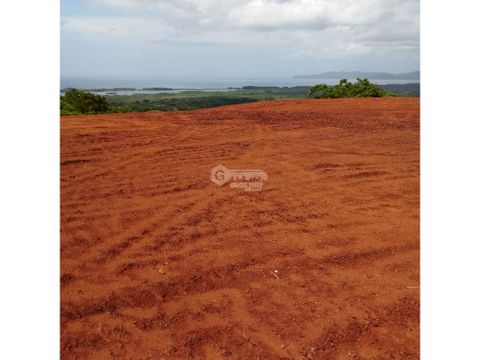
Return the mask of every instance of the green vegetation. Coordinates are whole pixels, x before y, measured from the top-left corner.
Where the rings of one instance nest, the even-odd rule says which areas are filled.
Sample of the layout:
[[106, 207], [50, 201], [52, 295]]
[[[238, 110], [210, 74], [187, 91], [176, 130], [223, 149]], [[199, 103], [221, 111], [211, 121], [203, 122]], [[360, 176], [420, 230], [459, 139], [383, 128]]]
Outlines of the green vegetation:
[[[91, 94], [89, 90], [67, 89], [64, 95], [60, 98], [61, 115], [90, 114], [121, 112], [170, 111], [180, 111], [214, 107], [218, 106], [254, 102], [264, 100], [270, 100], [292, 98], [308, 98], [309, 87], [305, 86], [297, 87], [262, 87], [248, 86], [240, 89], [213, 91], [184, 91], [177, 93], [142, 94], [126, 95], [115, 95], [103, 96]], [[113, 89], [100, 89], [104, 91]]]
[[313, 86], [310, 90], [310, 97], [317, 98], [339, 98], [362, 97], [381, 97], [390, 95], [386, 91], [379, 86], [371, 83], [366, 79], [357, 78], [356, 83], [351, 83], [346, 79], [342, 79], [338, 85], [331, 86], [324, 84], [320, 84]]
[[61, 97], [60, 102], [60, 109], [61, 115], [82, 114], [91, 114], [104, 113], [109, 111], [110, 107], [105, 97], [92, 94], [86, 91], [75, 89], [68, 89], [65, 93], [65, 95]]
[[[402, 96], [419, 96], [419, 84], [395, 84], [378, 86], [370, 83], [366, 80], [359, 80], [354, 85], [346, 80], [342, 80], [339, 85], [332, 86], [324, 85], [316, 85], [311, 88], [307, 86], [289, 87], [266, 87], [246, 86], [240, 89], [212, 91], [184, 91], [176, 93], [168, 93], [100, 96], [92, 94], [89, 90], [67, 89], [64, 95], [60, 99], [61, 115], [111, 113], [115, 112], [174, 111], [191, 110], [219, 106], [269, 100], [300, 98], [317, 97], [332, 97], [330, 98], [361, 96], [387, 96], [386, 90], [390, 93]], [[105, 92], [117, 89], [101, 89]]]
[[116, 107], [123, 106], [128, 108], [132, 111], [180, 111], [214, 107], [218, 106], [253, 102], [265, 100], [270, 100], [292, 98], [308, 98], [309, 87], [285, 87], [281, 88], [277, 87], [258, 87], [248, 86], [240, 89], [225, 91], [184, 91], [177, 93], [144, 94], [126, 95], [116, 95], [108, 96], [107, 99], [110, 105]]
[[407, 83], [405, 84], [393, 84], [381, 85], [382, 88], [392, 95], [410, 97], [419, 97], [420, 95], [420, 83]]
[[254, 98], [246, 97], [236, 97], [225, 95], [195, 96], [189, 97], [176, 95], [178, 96], [161, 96], [165, 94], [144, 95], [139, 94], [135, 95], [116, 95], [108, 97], [109, 103], [113, 106], [118, 107], [122, 106], [129, 109], [129, 111], [136, 111], [140, 112], [149, 111], [182, 111], [214, 107], [224, 105], [228, 105], [258, 101]]

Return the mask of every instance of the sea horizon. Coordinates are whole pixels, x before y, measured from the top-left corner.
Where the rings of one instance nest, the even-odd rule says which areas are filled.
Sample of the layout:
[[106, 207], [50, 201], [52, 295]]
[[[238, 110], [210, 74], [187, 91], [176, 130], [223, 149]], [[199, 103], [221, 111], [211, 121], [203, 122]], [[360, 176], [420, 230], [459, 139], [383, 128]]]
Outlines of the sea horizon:
[[[188, 90], [208, 91], [221, 90], [229, 90], [241, 88], [245, 86], [276, 87], [310, 86], [321, 83], [325, 83], [330, 85], [338, 83], [339, 78], [333, 79], [301, 79], [290, 77], [201, 77], [175, 76], [125, 76], [121, 77], [109, 76], [100, 77], [86, 76], [60, 76], [60, 89], [63, 90], [69, 88], [90, 89], [99, 89], [130, 88], [136, 90], [126, 91], [121, 91], [125, 93], [143, 91], [149, 91], [144, 88], [164, 88], [169, 90], [163, 90], [160, 92], [176, 92]], [[388, 79], [375, 79], [370, 82], [380, 85], [418, 83], [421, 81], [410, 80]], [[356, 79], [348, 79], [352, 82]], [[98, 91], [101, 93], [106, 91]]]

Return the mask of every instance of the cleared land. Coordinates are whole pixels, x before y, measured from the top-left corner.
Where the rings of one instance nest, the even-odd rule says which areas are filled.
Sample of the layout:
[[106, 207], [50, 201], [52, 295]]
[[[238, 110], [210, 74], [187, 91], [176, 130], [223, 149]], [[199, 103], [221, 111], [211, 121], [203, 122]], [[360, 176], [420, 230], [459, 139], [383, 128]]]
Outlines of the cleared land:
[[[63, 117], [61, 121], [61, 350], [63, 358], [168, 359], [196, 358], [201, 359], [415, 359], [419, 358], [419, 98], [381, 98], [377, 99], [302, 100], [262, 102], [188, 112], [144, 113]], [[209, 179], [211, 168], [219, 163], [231, 168], [262, 169], [270, 176], [260, 193], [215, 186]]]

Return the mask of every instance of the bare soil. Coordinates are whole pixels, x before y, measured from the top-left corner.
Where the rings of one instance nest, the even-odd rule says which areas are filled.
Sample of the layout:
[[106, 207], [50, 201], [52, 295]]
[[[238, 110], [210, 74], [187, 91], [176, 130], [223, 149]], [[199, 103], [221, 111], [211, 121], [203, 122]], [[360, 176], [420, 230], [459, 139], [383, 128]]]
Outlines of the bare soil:
[[[384, 98], [380, 99], [293, 100], [237, 105], [189, 112], [139, 113], [62, 117], [61, 122], [61, 354], [64, 359], [419, 359], [419, 98]], [[260, 193], [212, 184], [209, 169], [219, 164], [238, 169], [263, 169], [269, 177]]]

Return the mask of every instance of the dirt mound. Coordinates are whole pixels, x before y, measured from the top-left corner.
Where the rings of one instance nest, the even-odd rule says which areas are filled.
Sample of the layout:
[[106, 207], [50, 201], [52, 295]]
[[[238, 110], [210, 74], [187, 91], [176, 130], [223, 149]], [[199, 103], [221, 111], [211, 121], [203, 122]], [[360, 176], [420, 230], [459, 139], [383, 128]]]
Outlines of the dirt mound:
[[[61, 121], [61, 358], [170, 359], [192, 358], [271, 359], [371, 359], [375, 358], [416, 359], [419, 355], [419, 99], [410, 98], [305, 100], [278, 101], [239, 105], [190, 112], [144, 113], [62, 117]], [[245, 191], [211, 183], [210, 169], [220, 163], [232, 169], [260, 169], [269, 174], [262, 191]]]

